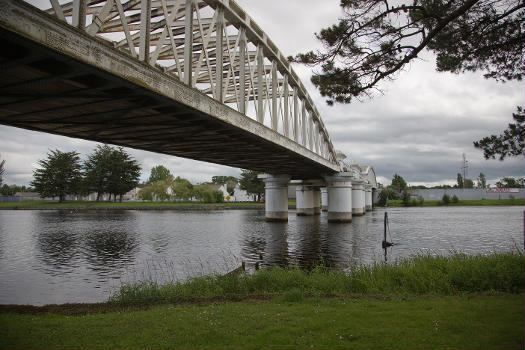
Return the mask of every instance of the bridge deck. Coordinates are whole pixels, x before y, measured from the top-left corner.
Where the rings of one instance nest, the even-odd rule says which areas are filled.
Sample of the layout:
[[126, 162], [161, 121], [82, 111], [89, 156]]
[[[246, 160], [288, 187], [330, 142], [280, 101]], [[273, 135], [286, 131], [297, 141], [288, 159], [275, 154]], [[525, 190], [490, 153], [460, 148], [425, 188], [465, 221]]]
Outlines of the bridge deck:
[[[265, 126], [259, 124], [224, 105], [218, 107], [215, 101], [206, 101], [210, 114], [195, 106], [208, 98], [204, 95], [197, 97], [198, 91], [185, 91], [190, 88], [175, 84], [172, 88], [182, 90], [177, 92], [185, 98], [196, 96], [199, 101], [191, 101], [187, 104], [145, 86], [145, 81], [137, 81], [131, 76], [124, 77], [83, 61], [82, 57], [64, 53], [4, 27], [0, 29], [0, 60], [2, 75], [0, 82], [0, 124], [128, 147], [264, 172], [288, 174], [297, 179], [313, 178], [336, 172], [335, 166], [323, 161], [313, 153], [297, 144], [288, 145], [284, 138]], [[86, 56], [107, 62], [108, 55], [103, 43], [95, 43]], [[160, 85], [160, 89], [164, 88], [163, 83], [153, 80], [146, 82], [153, 87]], [[224, 116], [232, 115], [239, 120], [237, 126]], [[125, 59], [108, 63], [114, 65], [126, 65]], [[154, 70], [150, 67], [141, 67], [145, 70]]]

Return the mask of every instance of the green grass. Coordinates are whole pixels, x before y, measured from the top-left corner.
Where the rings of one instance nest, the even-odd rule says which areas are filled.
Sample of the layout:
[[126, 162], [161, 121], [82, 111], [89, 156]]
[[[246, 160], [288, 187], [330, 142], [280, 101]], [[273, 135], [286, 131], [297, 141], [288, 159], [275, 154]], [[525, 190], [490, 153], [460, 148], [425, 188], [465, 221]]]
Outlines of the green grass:
[[297, 296], [298, 290], [305, 296], [346, 295], [456, 295], [464, 293], [493, 292], [502, 292], [519, 293], [525, 291], [525, 258], [523, 254], [517, 253], [496, 253], [488, 255], [475, 255], [455, 254], [446, 257], [440, 256], [421, 255], [406, 259], [402, 259], [390, 264], [377, 263], [372, 265], [356, 266], [349, 271], [329, 270], [321, 266], [308, 271], [297, 268], [274, 268], [261, 270], [253, 274], [237, 274], [206, 276], [191, 279], [187, 281], [162, 284], [149, 281], [122, 285], [118, 291], [110, 297], [110, 301], [124, 305], [185, 302], [206, 299], [236, 299], [254, 295], [261, 296], [272, 296], [286, 294], [291, 299], [301, 299]]
[[311, 298], [289, 301], [277, 298], [271, 301], [250, 301], [202, 304], [170, 305], [155, 306], [147, 310], [100, 313], [80, 315], [0, 313], [0, 348], [13, 349], [40, 349], [44, 348], [65, 349], [393, 349], [522, 349], [524, 345], [523, 321], [524, 317], [524, 295], [499, 294], [490, 296], [474, 295], [466, 296], [391, 298], [378, 299], [366, 298]]
[[248, 202], [207, 203], [193, 202], [110, 202], [74, 201], [61, 203], [41, 201], [29, 201], [25, 202], [5, 203], [0, 203], [0, 208], [9, 209], [16, 209], [21, 208], [30, 209], [85, 209], [108, 208], [137, 209], [160, 208], [201, 207], [264, 207], [264, 203]]
[[0, 348], [132, 349], [392, 349], [522, 349], [525, 344], [523, 325], [525, 318], [525, 286], [524, 275], [525, 257], [519, 252], [472, 256], [457, 253], [448, 257], [422, 255], [389, 264], [356, 267], [347, 272], [331, 271], [321, 266], [309, 271], [294, 268], [261, 270], [252, 275], [244, 274], [195, 278], [186, 282], [160, 286], [153, 283], [126, 285], [105, 304], [38, 307], [12, 306], [0, 308]]
[[[421, 207], [425, 207], [442, 206], [446, 207], [455, 206], [525, 206], [525, 199], [521, 198], [517, 198], [515, 199], [494, 199], [472, 200], [460, 200], [456, 203], [445, 204], [440, 200], [425, 200], [423, 204], [418, 203], [414, 206]], [[389, 200], [388, 207], [404, 207], [404, 206], [401, 200]]]

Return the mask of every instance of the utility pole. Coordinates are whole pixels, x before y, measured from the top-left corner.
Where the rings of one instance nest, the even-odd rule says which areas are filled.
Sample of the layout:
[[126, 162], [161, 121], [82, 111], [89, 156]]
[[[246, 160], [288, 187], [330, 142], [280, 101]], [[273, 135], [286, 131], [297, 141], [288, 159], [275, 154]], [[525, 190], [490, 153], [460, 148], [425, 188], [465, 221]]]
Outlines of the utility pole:
[[466, 179], [468, 176], [468, 160], [467, 162], [465, 153], [462, 154], [463, 160], [463, 164], [462, 168], [463, 172], [463, 179]]

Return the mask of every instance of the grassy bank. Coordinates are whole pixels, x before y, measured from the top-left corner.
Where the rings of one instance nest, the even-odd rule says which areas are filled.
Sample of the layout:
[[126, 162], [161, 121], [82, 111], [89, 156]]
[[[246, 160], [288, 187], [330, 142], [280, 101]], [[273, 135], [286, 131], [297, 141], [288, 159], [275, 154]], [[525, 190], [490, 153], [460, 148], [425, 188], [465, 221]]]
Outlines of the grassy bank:
[[147, 310], [101, 313], [76, 316], [52, 314], [37, 315], [0, 313], [0, 348], [122, 349], [359, 349], [447, 349], [522, 349], [524, 344], [523, 326], [524, 310], [523, 294], [505, 295], [391, 298], [309, 298], [294, 303], [278, 298], [271, 301], [252, 301], [220, 303], [154, 306]]
[[308, 271], [295, 268], [275, 268], [259, 271], [254, 274], [235, 274], [208, 276], [192, 279], [188, 281], [160, 284], [150, 281], [123, 285], [111, 298], [112, 302], [124, 304], [173, 303], [215, 298], [245, 297], [251, 295], [266, 296], [283, 295], [293, 299], [300, 299], [304, 296], [347, 295], [455, 295], [465, 293], [490, 292], [494, 291], [516, 293], [525, 291], [525, 257], [519, 253], [495, 253], [487, 256], [456, 254], [447, 257], [439, 256], [421, 255], [388, 264], [379, 263], [367, 266], [357, 266], [349, 271], [331, 270], [321, 267]]
[[[444, 204], [442, 200], [426, 200], [422, 203], [411, 204], [410, 206], [423, 207], [427, 207], [442, 206], [446, 207], [459, 206], [525, 206], [525, 199], [521, 198], [517, 199], [494, 199], [472, 200], [460, 200], [456, 203], [452, 203]], [[404, 207], [402, 200], [389, 200], [388, 207]]]
[[160, 285], [150, 282], [122, 286], [109, 303], [86, 307], [65, 305], [43, 307], [5, 306], [0, 308], [0, 348], [74, 348], [135, 349], [139, 348], [172, 349], [230, 349], [234, 348], [259, 349], [339, 349], [358, 348], [397, 349], [490, 348], [521, 349], [525, 345], [523, 323], [525, 318], [524, 279], [525, 256], [518, 252], [480, 256], [454, 255], [447, 257], [418, 256], [389, 265], [381, 264], [357, 267], [346, 272], [330, 271], [320, 266], [311, 271], [277, 268], [259, 271], [252, 275], [236, 274], [196, 278], [183, 283]]
[[23, 202], [0, 203], [0, 209], [57, 209], [72, 210], [95, 209], [183, 209], [209, 209], [222, 208], [226, 209], [231, 208], [264, 208], [264, 203], [250, 202], [205, 203], [195, 202], [105, 202], [81, 201], [74, 201], [61, 203], [42, 201], [29, 201]]

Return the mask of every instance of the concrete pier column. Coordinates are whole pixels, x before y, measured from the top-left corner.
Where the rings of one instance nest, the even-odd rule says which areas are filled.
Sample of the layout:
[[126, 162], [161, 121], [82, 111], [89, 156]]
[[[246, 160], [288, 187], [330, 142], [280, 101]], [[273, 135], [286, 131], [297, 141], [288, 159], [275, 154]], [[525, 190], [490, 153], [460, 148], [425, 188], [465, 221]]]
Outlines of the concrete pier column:
[[327, 211], [328, 209], [328, 191], [327, 187], [322, 187], [320, 188], [321, 194], [321, 205], [322, 211]]
[[327, 183], [328, 205], [328, 222], [352, 222], [352, 173], [348, 172], [343, 172], [332, 176], [328, 176], [325, 178]]
[[372, 206], [372, 187], [369, 185], [365, 185], [365, 210], [368, 211], [372, 211], [373, 207]]
[[267, 221], [288, 221], [288, 184], [290, 180], [290, 176], [286, 175], [260, 175], [265, 184], [265, 216]]
[[313, 202], [314, 214], [317, 215], [321, 214], [321, 192], [319, 187], [314, 187], [313, 190]]
[[296, 214], [299, 216], [307, 216], [314, 215], [314, 192], [312, 186], [302, 185], [298, 185], [296, 188]]
[[365, 209], [364, 211], [365, 203], [364, 186], [364, 182], [362, 181], [352, 181], [352, 214], [356, 216], [361, 216], [365, 214]]

